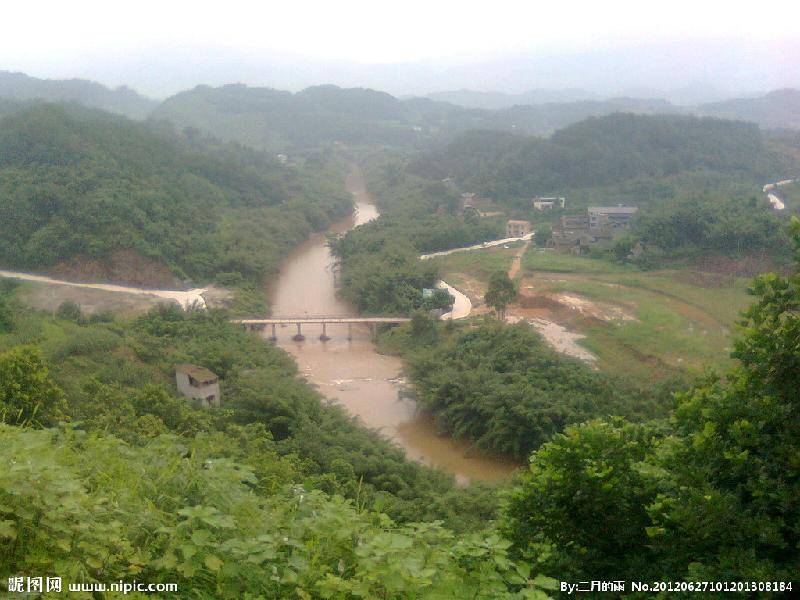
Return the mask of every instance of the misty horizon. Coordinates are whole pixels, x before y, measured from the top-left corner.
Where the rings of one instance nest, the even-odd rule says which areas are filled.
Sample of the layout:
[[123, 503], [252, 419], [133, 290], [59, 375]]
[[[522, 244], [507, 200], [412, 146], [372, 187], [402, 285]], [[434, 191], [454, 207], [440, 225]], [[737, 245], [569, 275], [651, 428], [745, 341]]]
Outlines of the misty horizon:
[[[70, 64], [31, 65], [3, 62], [0, 69], [45, 79], [86, 79], [113, 88], [126, 86], [147, 97], [159, 100], [200, 85], [218, 86], [236, 84], [297, 92], [310, 86], [330, 84], [342, 87], [360, 87], [384, 91], [396, 96], [425, 96], [444, 92], [467, 91], [519, 95], [538, 90], [582, 92], [585, 98], [637, 97], [671, 99], [672, 92], [678, 92], [676, 104], [710, 102], [735, 97], [756, 96], [775, 89], [800, 87], [800, 40], [749, 44], [740, 40], [684, 40], [649, 44], [611, 46], [596, 50], [555, 53], [517, 53], [480, 61], [431, 60], [397, 63], [358, 63], [350, 61], [330, 61], [272, 54], [247, 55], [236, 49], [221, 50], [210, 48], [155, 50], [118, 56], [87, 57]], [[688, 92], [688, 102], [680, 96], [683, 91]], [[189, 56], [193, 57], [194, 62], [189, 69]]]
[[573, 0], [542, 8], [501, 0], [488, 7], [447, 1], [432, 3], [411, 0], [400, 11], [351, 0], [332, 6], [306, 1], [286, 5], [262, 6], [237, 0], [227, 3], [225, 9], [203, 3], [172, 2], [166, 5], [146, 0], [134, 7], [121, 4], [110, 6], [91, 0], [48, 7], [48, 20], [41, 21], [38, 6], [11, 6], [4, 13], [11, 26], [0, 43], [0, 69], [46, 79], [88, 79], [113, 88], [124, 85], [157, 101], [199, 85], [241, 84], [296, 92], [310, 86], [325, 84], [376, 89], [402, 98], [462, 90], [520, 95], [533, 90], [577, 90], [603, 98], [623, 96], [657, 97], [691, 87], [680, 104], [759, 94], [780, 88], [800, 87], [800, 9], [777, 2], [761, 2], [758, 7], [732, 7], [718, 1], [699, 4], [681, 0], [667, 5], [643, 6], [629, 0], [619, 0], [602, 7]]

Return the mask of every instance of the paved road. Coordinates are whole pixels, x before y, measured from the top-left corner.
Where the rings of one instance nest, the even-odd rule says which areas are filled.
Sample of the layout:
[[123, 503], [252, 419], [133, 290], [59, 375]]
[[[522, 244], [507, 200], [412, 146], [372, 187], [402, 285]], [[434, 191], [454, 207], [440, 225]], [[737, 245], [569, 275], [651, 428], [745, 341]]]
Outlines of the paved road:
[[471, 246], [452, 249], [428, 254], [424, 254], [420, 256], [420, 260], [426, 260], [437, 257], [450, 255], [456, 253], [483, 249], [511, 243], [519, 241], [525, 241], [529, 240], [534, 236], [534, 231], [519, 238], [505, 238], [482, 243]]
[[80, 283], [54, 279], [49, 277], [19, 272], [0, 270], [0, 277], [10, 278], [49, 284], [102, 290], [112, 292], [117, 292], [161, 298], [176, 301], [184, 310], [194, 304], [201, 308], [206, 308], [206, 304], [202, 294], [207, 291], [204, 287], [187, 291], [145, 289], [111, 284], [91, 283]]
[[472, 304], [469, 298], [460, 291], [443, 281], [438, 281], [437, 286], [438, 288], [447, 290], [455, 299], [451, 312], [446, 313], [441, 316], [441, 320], [456, 320], [468, 317], [472, 309]]

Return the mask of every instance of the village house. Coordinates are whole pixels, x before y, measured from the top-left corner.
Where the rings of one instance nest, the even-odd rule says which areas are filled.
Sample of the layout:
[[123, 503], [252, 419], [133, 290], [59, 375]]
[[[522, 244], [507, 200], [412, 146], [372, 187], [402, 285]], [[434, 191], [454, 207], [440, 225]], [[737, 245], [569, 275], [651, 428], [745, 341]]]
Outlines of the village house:
[[533, 197], [532, 202], [534, 209], [541, 211], [552, 210], [556, 207], [563, 209], [565, 208], [565, 197]]
[[517, 220], [508, 220], [506, 228], [506, 238], [520, 238], [530, 233], [531, 229], [529, 221]]
[[476, 208], [476, 203], [477, 195], [474, 193], [462, 193], [460, 198], [459, 207], [462, 212], [468, 210]]
[[620, 204], [614, 207], [590, 207], [587, 209], [588, 217], [589, 230], [605, 229], [628, 228], [630, 220], [637, 211], [638, 207], [629, 207]]
[[589, 246], [597, 242], [599, 238], [585, 230], [555, 230], [546, 247], [554, 250], [560, 253], [568, 253], [577, 255], [581, 255], [588, 250]]
[[190, 364], [182, 364], [176, 366], [176, 381], [177, 387], [180, 393], [189, 398], [195, 399], [199, 402], [200, 406], [205, 408], [220, 405], [220, 394], [219, 377], [209, 370], [201, 366]]
[[588, 214], [573, 215], [562, 215], [560, 218], [560, 223], [561, 229], [566, 231], [571, 230], [579, 230], [588, 229], [589, 223]]

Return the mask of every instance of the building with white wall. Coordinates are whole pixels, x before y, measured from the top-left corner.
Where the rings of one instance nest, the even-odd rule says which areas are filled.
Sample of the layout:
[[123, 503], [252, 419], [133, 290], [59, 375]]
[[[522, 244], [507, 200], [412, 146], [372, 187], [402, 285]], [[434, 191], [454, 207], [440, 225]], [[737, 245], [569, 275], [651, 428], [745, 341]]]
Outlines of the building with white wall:
[[201, 366], [190, 364], [182, 364], [176, 366], [176, 381], [177, 387], [180, 393], [189, 398], [197, 400], [200, 406], [204, 408], [220, 406], [220, 389], [218, 376], [209, 370]]

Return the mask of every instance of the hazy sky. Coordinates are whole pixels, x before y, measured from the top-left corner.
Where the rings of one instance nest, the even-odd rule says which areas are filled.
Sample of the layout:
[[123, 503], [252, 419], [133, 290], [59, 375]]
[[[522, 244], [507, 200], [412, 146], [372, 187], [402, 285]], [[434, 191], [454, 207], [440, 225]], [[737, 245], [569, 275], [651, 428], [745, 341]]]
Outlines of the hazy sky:
[[800, 32], [800, 2], [716, 0], [603, 0], [490, 1], [450, 0], [323, 0], [244, 1], [240, 0], [103, 0], [9, 1], [0, 8], [0, 67], [9, 68], [34, 64], [71, 62], [110, 52], [117, 53], [164, 47], [222, 47], [252, 51], [275, 51], [315, 58], [342, 59], [364, 62], [396, 62], [453, 57], [470, 59], [521, 50], [582, 50], [594, 45], [655, 38], [740, 36], [746, 38], [797, 37]]
[[203, 83], [214, 85], [237, 82], [295, 90], [318, 83], [374, 87], [398, 94], [415, 94], [462, 87], [518, 92], [537, 87], [581, 87], [604, 93], [618, 93], [634, 87], [672, 88], [698, 81], [736, 92], [800, 85], [800, 2], [721, 0], [481, 0], [328, 0], [324, 1], [164, 0], [7, 0], [0, 5], [0, 70], [22, 71], [37, 77], [60, 78], [83, 77], [114, 86], [124, 83], [157, 98]]

